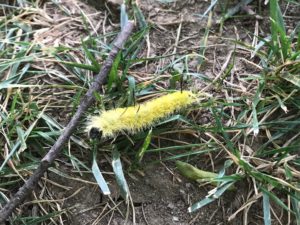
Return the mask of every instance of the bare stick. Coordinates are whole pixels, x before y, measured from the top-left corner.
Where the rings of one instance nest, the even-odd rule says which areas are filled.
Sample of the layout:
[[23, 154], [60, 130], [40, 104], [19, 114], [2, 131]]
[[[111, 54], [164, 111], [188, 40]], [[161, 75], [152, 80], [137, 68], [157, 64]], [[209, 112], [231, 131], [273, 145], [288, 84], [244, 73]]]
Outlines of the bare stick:
[[122, 47], [130, 35], [134, 27], [133, 21], [129, 21], [122, 30], [119, 34], [114, 43], [112, 50], [103, 64], [100, 73], [96, 77], [90, 88], [86, 94], [83, 98], [76, 112], [56, 142], [42, 160], [40, 164], [36, 170], [28, 180], [24, 184], [5, 206], [1, 209], [0, 214], [0, 224], [4, 224], [15, 208], [23, 202], [37, 184], [39, 180], [47, 170], [59, 154], [63, 146], [67, 141], [70, 137], [74, 130], [78, 124], [81, 117], [88, 107], [93, 103], [94, 99], [94, 92], [98, 91], [105, 80], [112, 67], [115, 58]]

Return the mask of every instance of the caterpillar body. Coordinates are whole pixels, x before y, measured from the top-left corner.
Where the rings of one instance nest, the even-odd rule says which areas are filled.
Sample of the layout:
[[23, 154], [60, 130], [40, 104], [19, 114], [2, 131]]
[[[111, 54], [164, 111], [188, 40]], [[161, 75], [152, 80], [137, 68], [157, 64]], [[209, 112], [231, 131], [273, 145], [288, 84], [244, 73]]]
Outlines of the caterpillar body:
[[185, 108], [193, 103], [197, 101], [196, 95], [189, 91], [176, 91], [178, 92], [171, 93], [132, 107], [121, 108], [111, 109], [113, 110], [102, 111], [100, 115], [91, 117], [87, 125], [87, 131], [89, 132], [94, 129], [102, 133], [102, 137], [113, 137], [119, 133], [125, 131], [133, 134], [138, 132], [145, 128], [150, 127], [156, 122], [161, 119], [170, 115], [176, 111]]

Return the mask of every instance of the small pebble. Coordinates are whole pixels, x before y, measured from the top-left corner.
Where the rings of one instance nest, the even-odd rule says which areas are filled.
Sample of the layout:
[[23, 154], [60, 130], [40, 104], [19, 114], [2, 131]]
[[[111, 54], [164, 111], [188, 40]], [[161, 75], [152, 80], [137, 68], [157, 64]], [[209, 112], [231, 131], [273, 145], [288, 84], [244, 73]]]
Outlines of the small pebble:
[[167, 207], [171, 209], [174, 209], [175, 207], [176, 206], [172, 203], [169, 203]]
[[176, 216], [173, 216], [173, 220], [174, 222], [178, 222], [179, 220], [180, 219]]

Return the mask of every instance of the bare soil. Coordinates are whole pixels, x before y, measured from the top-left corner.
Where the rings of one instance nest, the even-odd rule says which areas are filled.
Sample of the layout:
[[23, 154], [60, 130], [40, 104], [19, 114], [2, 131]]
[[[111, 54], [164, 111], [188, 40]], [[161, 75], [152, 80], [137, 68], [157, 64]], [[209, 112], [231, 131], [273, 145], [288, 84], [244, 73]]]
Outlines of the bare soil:
[[[239, 199], [236, 198], [237, 193], [234, 192], [225, 194], [225, 197], [205, 207], [196, 213], [188, 213], [187, 208], [196, 201], [203, 199], [211, 187], [200, 187], [194, 183], [189, 181], [177, 174], [170, 173], [170, 168], [160, 165], [152, 165], [144, 170], [145, 173], [143, 177], [137, 173], [132, 174], [126, 177], [129, 184], [135, 211], [135, 223], [139, 225], [145, 225], [149, 224], [153, 225], [160, 224], [181, 225], [196, 224], [210, 224], [215, 225], [220, 224], [242, 224], [239, 217], [232, 223], [228, 223], [226, 218], [235, 211], [236, 207], [240, 205]], [[62, 208], [69, 208], [67, 215], [67, 219], [64, 224], [71, 224], [75, 225], [88, 224], [134, 224], [131, 210], [131, 214], [126, 221], [127, 206], [118, 193], [118, 189], [111, 176], [106, 178], [111, 179], [110, 187], [113, 192], [113, 199], [111, 200], [106, 197], [101, 196], [100, 191], [96, 184], [90, 185], [75, 181], [63, 179], [56, 175], [50, 173], [49, 177], [53, 181], [72, 188], [68, 191], [62, 192], [60, 188], [53, 186], [50, 188], [51, 192], [57, 198], [66, 198], [72, 194], [77, 193], [72, 197], [64, 201]], [[114, 204], [118, 205], [118, 210], [112, 209]], [[94, 180], [90, 175], [86, 180]]]

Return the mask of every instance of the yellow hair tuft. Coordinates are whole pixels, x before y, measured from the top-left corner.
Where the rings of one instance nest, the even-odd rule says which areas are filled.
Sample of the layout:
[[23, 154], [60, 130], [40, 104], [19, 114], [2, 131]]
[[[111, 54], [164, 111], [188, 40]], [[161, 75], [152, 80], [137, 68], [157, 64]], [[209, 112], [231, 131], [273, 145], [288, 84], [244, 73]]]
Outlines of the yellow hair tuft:
[[150, 127], [156, 122], [161, 119], [181, 109], [185, 108], [197, 100], [196, 95], [189, 91], [178, 91], [173, 93], [168, 94], [138, 105], [130, 107], [124, 108], [118, 108], [106, 111], [101, 112], [100, 116], [93, 116], [88, 123], [87, 128], [88, 132], [89, 131], [94, 128], [102, 132], [102, 137], [112, 137], [118, 134], [119, 132], [126, 131], [132, 134], [140, 131], [145, 128]]

